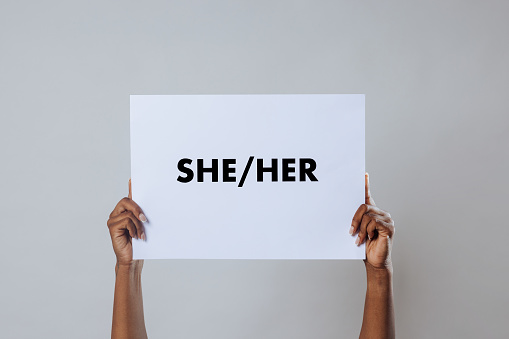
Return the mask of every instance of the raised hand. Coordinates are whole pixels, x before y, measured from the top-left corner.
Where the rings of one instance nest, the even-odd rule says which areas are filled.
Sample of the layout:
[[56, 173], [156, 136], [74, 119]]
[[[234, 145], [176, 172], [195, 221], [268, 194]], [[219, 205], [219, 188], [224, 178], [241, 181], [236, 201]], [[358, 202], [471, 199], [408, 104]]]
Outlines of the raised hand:
[[147, 220], [141, 208], [132, 200], [131, 186], [131, 182], [129, 179], [129, 193], [128, 197], [121, 199], [111, 213], [107, 222], [107, 225], [109, 229], [113, 247], [119, 265], [124, 264], [131, 264], [133, 260], [132, 243], [132, 238], [145, 240], [145, 230], [142, 222], [148, 221]]
[[353, 217], [352, 224], [349, 231], [351, 235], [357, 235], [355, 242], [358, 246], [366, 241], [366, 259], [368, 263], [377, 268], [391, 267], [392, 263], [391, 258], [392, 238], [395, 231], [394, 222], [389, 213], [376, 207], [375, 203], [370, 193], [369, 180], [367, 172], [365, 178], [365, 203], [360, 206]]

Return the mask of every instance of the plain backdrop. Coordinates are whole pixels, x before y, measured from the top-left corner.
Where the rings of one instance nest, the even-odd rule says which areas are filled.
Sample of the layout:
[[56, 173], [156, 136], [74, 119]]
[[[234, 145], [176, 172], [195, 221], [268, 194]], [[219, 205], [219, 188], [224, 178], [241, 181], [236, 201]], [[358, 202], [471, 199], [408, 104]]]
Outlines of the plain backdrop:
[[[509, 8], [507, 1], [28, 1], [1, 1], [0, 6], [0, 200], [1, 212], [0, 263], [0, 338], [106, 338], [110, 335], [115, 259], [105, 221], [116, 202], [126, 194], [130, 169], [129, 140], [129, 94], [366, 93], [366, 163], [377, 205], [391, 212], [397, 228], [393, 253], [397, 331], [400, 338], [508, 338], [509, 266], [507, 259], [507, 214], [509, 122], [508, 112]], [[354, 338], [359, 334], [365, 293], [365, 271], [361, 261], [159, 261], [145, 261], [143, 284], [146, 323], [150, 338], [291, 338]]]

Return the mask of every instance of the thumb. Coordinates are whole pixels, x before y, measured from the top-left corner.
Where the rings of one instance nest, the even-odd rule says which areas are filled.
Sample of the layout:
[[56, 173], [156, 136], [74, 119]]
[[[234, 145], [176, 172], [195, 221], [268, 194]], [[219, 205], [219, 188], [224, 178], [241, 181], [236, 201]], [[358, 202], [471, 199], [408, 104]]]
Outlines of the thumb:
[[129, 183], [128, 184], [129, 188], [129, 192], [128, 197], [130, 199], [132, 199], [131, 183], [131, 179], [129, 179]]
[[370, 190], [369, 179], [369, 175], [366, 171], [365, 176], [365, 204], [376, 206], [375, 202], [371, 196]]

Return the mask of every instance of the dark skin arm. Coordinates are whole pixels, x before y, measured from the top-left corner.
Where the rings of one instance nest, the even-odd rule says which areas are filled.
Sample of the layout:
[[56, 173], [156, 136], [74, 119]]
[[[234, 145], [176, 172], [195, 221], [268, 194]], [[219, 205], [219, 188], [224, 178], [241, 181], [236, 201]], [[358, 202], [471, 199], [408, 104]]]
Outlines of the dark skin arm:
[[145, 240], [145, 232], [143, 224], [146, 219], [141, 209], [131, 198], [131, 186], [129, 180], [129, 196], [121, 200], [110, 215], [109, 219], [107, 223], [112, 241], [114, 251], [116, 255], [117, 261], [115, 268], [116, 276], [111, 339], [146, 339], [147, 337], [144, 320], [142, 292], [141, 283], [141, 276], [143, 264], [143, 260], [133, 260], [132, 244], [133, 238]]
[[395, 327], [392, 280], [393, 270], [391, 258], [392, 238], [395, 230], [393, 221], [389, 213], [376, 207], [369, 188], [369, 177], [366, 173], [365, 196], [365, 203], [359, 207], [353, 218], [350, 230], [351, 235], [357, 235], [355, 242], [359, 245], [365, 242], [366, 252], [365, 264], [367, 277], [367, 287], [362, 327], [360, 334], [360, 339], [395, 339]]
[[[360, 338], [381, 339], [395, 338], [394, 309], [393, 303], [391, 250], [394, 231], [394, 223], [389, 213], [376, 207], [369, 190], [369, 178], [366, 173], [366, 185], [365, 204], [360, 206], [354, 216], [350, 230], [350, 234], [357, 235], [356, 245], [366, 242], [366, 255], [365, 264], [367, 276], [367, 287], [363, 320]], [[117, 263], [115, 269], [116, 277], [112, 329], [112, 339], [129, 338], [147, 338], [144, 320], [141, 282], [142, 260], [132, 260], [132, 238], [145, 239], [144, 227], [142, 222], [146, 220], [141, 209], [131, 198], [131, 191], [129, 182], [129, 197], [121, 200], [111, 214], [108, 223], [114, 251], [117, 257]]]

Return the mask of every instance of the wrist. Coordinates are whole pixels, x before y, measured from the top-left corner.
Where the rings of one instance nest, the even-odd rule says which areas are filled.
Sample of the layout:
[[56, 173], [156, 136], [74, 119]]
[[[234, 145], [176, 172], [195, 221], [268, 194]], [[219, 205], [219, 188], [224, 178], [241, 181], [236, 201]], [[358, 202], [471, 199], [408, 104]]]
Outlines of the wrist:
[[388, 271], [392, 272], [393, 270], [392, 260], [389, 258], [382, 263], [378, 265], [373, 264], [371, 263], [366, 259], [363, 260], [365, 264], [365, 266], [367, 270], [370, 269], [380, 271]]
[[118, 274], [119, 271], [124, 272], [128, 272], [134, 274], [141, 274], [143, 266], [143, 260], [131, 260], [130, 262], [126, 262], [118, 261], [117, 262], [115, 266], [115, 272]]
[[366, 269], [367, 279], [367, 287], [371, 289], [392, 289], [392, 285], [393, 267], [390, 261], [387, 262], [383, 265], [379, 267], [371, 264], [366, 260], [364, 260], [365, 265]]

